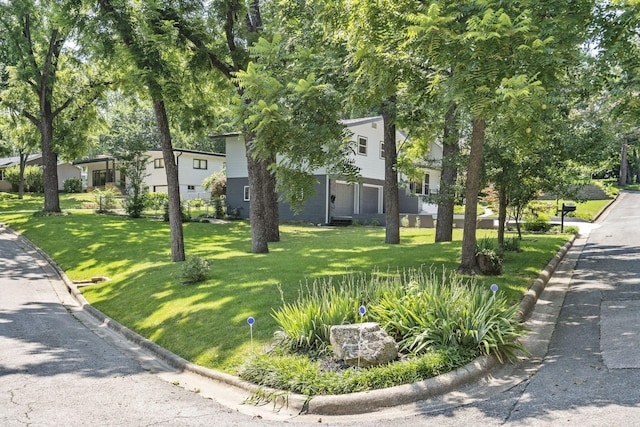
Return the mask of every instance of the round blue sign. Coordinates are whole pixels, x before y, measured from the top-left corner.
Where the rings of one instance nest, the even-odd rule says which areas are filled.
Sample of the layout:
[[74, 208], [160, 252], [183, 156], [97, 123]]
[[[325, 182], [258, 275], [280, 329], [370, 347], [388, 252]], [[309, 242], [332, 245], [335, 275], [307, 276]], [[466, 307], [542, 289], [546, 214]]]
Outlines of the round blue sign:
[[359, 309], [359, 313], [362, 317], [366, 312], [366, 310], [365, 306], [360, 306]]
[[498, 289], [498, 285], [496, 284], [492, 284], [490, 288], [492, 292], [496, 293]]
[[247, 322], [249, 325], [253, 325], [255, 323], [255, 319], [253, 317], [249, 317], [247, 320]]

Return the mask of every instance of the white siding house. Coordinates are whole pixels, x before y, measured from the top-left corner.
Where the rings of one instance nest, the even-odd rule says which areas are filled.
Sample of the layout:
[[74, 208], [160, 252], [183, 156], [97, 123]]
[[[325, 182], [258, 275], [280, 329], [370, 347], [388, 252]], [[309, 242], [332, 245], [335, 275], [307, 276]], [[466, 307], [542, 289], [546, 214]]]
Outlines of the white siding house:
[[[174, 149], [174, 154], [178, 167], [178, 176], [181, 197], [185, 200], [190, 200], [196, 198], [208, 198], [210, 194], [202, 188], [202, 181], [214, 173], [222, 171], [225, 166], [225, 154], [182, 149]], [[87, 191], [91, 191], [95, 188], [114, 186], [119, 186], [123, 188], [126, 184], [126, 177], [118, 169], [117, 161], [112, 156], [100, 156], [94, 159], [76, 162], [85, 169], [87, 177]], [[144, 182], [150, 192], [167, 192], [167, 182], [163, 156], [161, 150], [150, 150], [145, 153], [149, 158], [146, 167], [146, 174]]]
[[[324, 168], [313, 172], [317, 180], [315, 195], [307, 201], [303, 212], [295, 215], [286, 204], [280, 204], [280, 218], [284, 220], [300, 220], [320, 224], [357, 221], [384, 224], [384, 209], [383, 196], [384, 180], [383, 125], [382, 116], [342, 121], [352, 134], [353, 152], [353, 160], [361, 172], [361, 182], [356, 184], [348, 184], [344, 178], [331, 174]], [[231, 209], [238, 209], [241, 217], [249, 217], [250, 200], [245, 145], [240, 134], [222, 134], [226, 141], [227, 167], [227, 203]], [[427, 191], [426, 195], [435, 193], [439, 189], [440, 173], [438, 169], [426, 169], [422, 185], [410, 187], [408, 181], [402, 185], [400, 197], [401, 212], [414, 214], [435, 213], [435, 208], [410, 192], [414, 190]], [[434, 142], [430, 156], [442, 156], [442, 147]], [[407, 136], [398, 130], [396, 137], [399, 146]], [[424, 180], [428, 179], [428, 185], [425, 190]]]

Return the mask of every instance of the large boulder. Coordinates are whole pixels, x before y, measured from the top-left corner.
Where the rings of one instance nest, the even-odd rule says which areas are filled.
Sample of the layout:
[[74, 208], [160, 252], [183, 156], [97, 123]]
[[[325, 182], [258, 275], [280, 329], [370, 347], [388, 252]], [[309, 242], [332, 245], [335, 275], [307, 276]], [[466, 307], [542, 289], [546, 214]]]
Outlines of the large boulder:
[[395, 340], [384, 331], [380, 327], [377, 323], [367, 323], [332, 326], [330, 332], [330, 340], [333, 350], [335, 356], [351, 366], [368, 367], [386, 364], [396, 359], [398, 355], [398, 348]]

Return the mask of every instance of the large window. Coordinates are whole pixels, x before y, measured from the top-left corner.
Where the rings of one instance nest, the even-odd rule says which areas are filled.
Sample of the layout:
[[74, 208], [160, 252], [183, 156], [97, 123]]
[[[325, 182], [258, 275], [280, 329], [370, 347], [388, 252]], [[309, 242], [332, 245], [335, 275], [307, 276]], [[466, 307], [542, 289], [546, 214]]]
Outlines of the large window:
[[154, 160], [154, 167], [155, 169], [164, 168], [164, 159], [162, 158], [157, 158], [155, 159]]
[[422, 181], [418, 180], [411, 183], [411, 191], [418, 195], [429, 195], [430, 193], [429, 182], [430, 184], [430, 178], [429, 174], [425, 174]]
[[367, 140], [365, 137], [359, 136], [358, 139], [357, 154], [366, 156], [367, 154]]
[[114, 171], [110, 169], [111, 170], [94, 170], [92, 173], [92, 182], [93, 186], [104, 186], [108, 182], [114, 182], [114, 177], [113, 175]]
[[194, 159], [193, 164], [193, 168], [196, 169], [202, 169], [206, 170], [207, 168], [207, 160], [203, 159]]

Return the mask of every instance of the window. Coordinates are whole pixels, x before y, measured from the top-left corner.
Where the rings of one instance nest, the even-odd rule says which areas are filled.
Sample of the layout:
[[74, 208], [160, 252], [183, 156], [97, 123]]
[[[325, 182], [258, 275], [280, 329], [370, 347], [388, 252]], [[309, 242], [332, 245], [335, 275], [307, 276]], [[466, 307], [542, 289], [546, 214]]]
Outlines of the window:
[[203, 159], [194, 159], [193, 166], [194, 169], [207, 169], [207, 160]]
[[250, 190], [249, 186], [244, 186], [244, 201], [250, 201]]
[[358, 137], [358, 143], [357, 152], [359, 155], [363, 155], [366, 156], [367, 154], [367, 139], [364, 137]]
[[380, 158], [383, 159], [385, 158], [384, 153], [384, 142], [381, 141], [380, 144]]
[[417, 181], [417, 180], [411, 183], [410, 188], [412, 192], [418, 195], [429, 195], [429, 184], [430, 178], [429, 174], [425, 174], [422, 181]]
[[188, 191], [195, 191], [195, 185], [188, 185], [187, 188]]
[[164, 159], [162, 158], [156, 158], [158, 159], [154, 159], [154, 167], [155, 169], [164, 168]]

